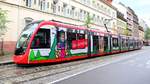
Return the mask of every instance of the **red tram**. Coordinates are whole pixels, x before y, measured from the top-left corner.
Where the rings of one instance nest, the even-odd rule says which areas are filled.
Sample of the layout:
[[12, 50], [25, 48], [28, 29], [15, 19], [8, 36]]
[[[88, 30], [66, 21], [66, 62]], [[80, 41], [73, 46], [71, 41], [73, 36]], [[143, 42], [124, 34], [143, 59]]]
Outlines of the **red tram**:
[[128, 37], [119, 35], [114, 35], [107, 32], [102, 32], [98, 30], [90, 29], [84, 27], [80, 27], [75, 25], [64, 23], [56, 21], [37, 21], [27, 25], [22, 32], [20, 37], [16, 45], [15, 53], [13, 57], [14, 62], [17, 64], [34, 64], [49, 63], [67, 61], [78, 59], [91, 57], [95, 56], [99, 56], [117, 53], [126, 52], [128, 51], [140, 49], [142, 47], [142, 43], [143, 42], [138, 39], [132, 37]]

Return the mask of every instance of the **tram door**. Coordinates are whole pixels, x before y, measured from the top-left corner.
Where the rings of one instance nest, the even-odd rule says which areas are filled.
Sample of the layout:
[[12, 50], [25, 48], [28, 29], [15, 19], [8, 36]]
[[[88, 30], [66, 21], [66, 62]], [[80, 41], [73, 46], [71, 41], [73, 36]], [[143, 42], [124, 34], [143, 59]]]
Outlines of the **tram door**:
[[87, 34], [88, 40], [88, 47], [87, 54], [89, 58], [91, 55], [91, 43], [92, 39], [91, 41], [92, 35], [91, 37], [91, 32], [88, 32], [88, 36]]
[[93, 54], [98, 54], [99, 52], [99, 37], [95, 35], [93, 35]]
[[108, 50], [108, 37], [104, 37], [104, 52], [107, 52]]
[[110, 36], [104, 36], [104, 52], [107, 53], [111, 52], [112, 45], [111, 38]]

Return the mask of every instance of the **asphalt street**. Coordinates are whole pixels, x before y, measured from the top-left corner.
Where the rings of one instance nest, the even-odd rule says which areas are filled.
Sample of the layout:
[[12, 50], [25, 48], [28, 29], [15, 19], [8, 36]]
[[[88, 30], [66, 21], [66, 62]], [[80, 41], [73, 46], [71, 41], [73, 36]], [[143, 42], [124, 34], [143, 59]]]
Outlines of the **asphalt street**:
[[150, 84], [150, 47], [146, 48], [145, 50], [140, 53], [137, 51], [138, 54], [135, 56], [128, 59], [124, 60], [114, 63], [101, 67], [78, 74], [62, 80], [56, 82], [53, 84]]

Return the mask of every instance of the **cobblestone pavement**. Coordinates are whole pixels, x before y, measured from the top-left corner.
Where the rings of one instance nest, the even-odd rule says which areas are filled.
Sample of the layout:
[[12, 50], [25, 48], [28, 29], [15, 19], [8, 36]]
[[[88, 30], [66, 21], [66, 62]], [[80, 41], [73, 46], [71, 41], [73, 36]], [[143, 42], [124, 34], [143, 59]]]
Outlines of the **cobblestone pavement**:
[[13, 63], [12, 56], [12, 54], [7, 54], [9, 55], [0, 56], [0, 65]]

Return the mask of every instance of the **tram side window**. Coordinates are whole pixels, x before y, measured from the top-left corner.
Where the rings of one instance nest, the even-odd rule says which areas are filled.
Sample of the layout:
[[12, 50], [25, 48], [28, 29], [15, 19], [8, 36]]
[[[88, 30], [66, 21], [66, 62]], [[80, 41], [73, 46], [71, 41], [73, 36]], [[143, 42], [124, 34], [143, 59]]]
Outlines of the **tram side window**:
[[79, 34], [78, 32], [77, 36], [79, 40], [84, 39], [85, 39], [85, 34]]
[[72, 32], [67, 32], [67, 37], [68, 49], [81, 49], [85, 48], [86, 44], [85, 43], [85, 34], [76, 33]]
[[76, 33], [68, 32], [67, 33], [67, 39], [68, 43], [67, 41], [68, 45], [68, 49], [72, 49], [73, 43], [72, 45], [72, 41], [75, 41], [77, 38]]
[[104, 37], [104, 49], [105, 51], [108, 47], [108, 37]]
[[122, 39], [122, 48], [126, 48], [126, 40], [124, 39]]
[[122, 40], [122, 48], [126, 47], [125, 46], [124, 43], [125, 43], [123, 38]]
[[112, 39], [113, 45], [113, 47], [118, 47], [119, 46], [118, 43], [118, 38], [114, 38]]
[[37, 48], [50, 48], [50, 30], [48, 29], [39, 29], [38, 33], [36, 34], [32, 43], [31, 48], [34, 48], [32, 49]]
[[100, 45], [100, 49], [103, 49], [104, 47], [104, 37], [100, 37], [100, 41], [99, 39], [100, 43], [99, 41]]
[[66, 42], [65, 31], [63, 30], [59, 30], [61, 31], [57, 31], [57, 49], [65, 49], [66, 47]]
[[129, 41], [130, 40], [126, 39], [126, 46], [128, 49], [129, 45]]
[[133, 41], [131, 39], [130, 41], [130, 47], [134, 46], [133, 45]]
[[96, 48], [97, 51], [99, 48], [99, 41], [98, 36], [95, 36], [94, 34], [93, 39], [93, 47]]
[[76, 46], [77, 44], [77, 49], [82, 49], [86, 47], [86, 45], [85, 41], [86, 43], [85, 38], [85, 34], [77, 33], [77, 42]]

